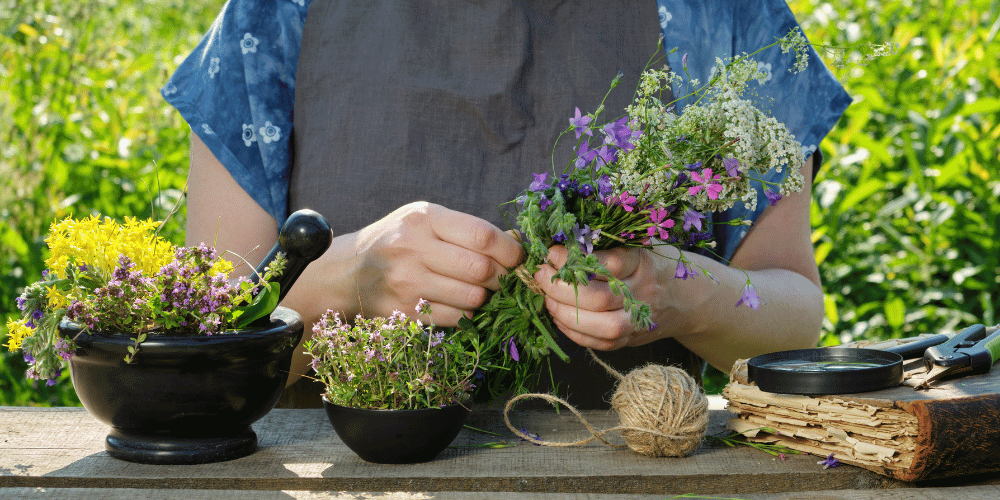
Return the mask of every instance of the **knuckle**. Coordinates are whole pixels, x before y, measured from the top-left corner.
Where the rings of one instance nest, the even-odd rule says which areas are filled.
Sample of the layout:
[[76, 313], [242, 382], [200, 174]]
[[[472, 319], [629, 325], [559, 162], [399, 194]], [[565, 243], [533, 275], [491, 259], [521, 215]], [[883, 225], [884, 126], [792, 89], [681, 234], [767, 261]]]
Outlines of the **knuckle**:
[[464, 264], [464, 269], [471, 283], [485, 283], [491, 278], [493, 269], [487, 257], [480, 255], [476, 255], [467, 258]]
[[469, 242], [472, 249], [479, 251], [485, 251], [494, 245], [496, 240], [496, 234], [488, 224], [484, 222], [476, 222], [469, 227]]

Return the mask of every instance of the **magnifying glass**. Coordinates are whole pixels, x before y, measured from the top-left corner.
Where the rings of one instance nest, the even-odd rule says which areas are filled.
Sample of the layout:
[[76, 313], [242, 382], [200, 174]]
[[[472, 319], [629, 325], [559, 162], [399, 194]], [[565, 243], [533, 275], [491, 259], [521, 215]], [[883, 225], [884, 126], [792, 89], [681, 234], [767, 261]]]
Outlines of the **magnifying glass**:
[[926, 348], [946, 342], [950, 336], [942, 334], [929, 337], [888, 349], [820, 348], [782, 351], [761, 355], [748, 360], [748, 378], [764, 392], [803, 395], [843, 394], [876, 391], [890, 388], [901, 384], [903, 380], [903, 359], [922, 356]]

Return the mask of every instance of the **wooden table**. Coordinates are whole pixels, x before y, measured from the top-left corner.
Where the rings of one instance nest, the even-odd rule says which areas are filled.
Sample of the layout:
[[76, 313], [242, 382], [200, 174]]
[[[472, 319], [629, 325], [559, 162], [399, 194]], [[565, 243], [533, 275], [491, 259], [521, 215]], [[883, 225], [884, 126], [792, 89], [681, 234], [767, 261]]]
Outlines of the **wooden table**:
[[[503, 434], [499, 437], [464, 429], [453, 445], [431, 463], [411, 465], [376, 465], [362, 461], [340, 442], [322, 410], [274, 410], [253, 426], [259, 435], [260, 451], [246, 458], [221, 463], [192, 466], [157, 466], [129, 463], [110, 458], [104, 450], [104, 438], [109, 429], [80, 408], [34, 408], [0, 407], [0, 499], [16, 498], [131, 499], [159, 498], [168, 499], [335, 499], [376, 498], [384, 500], [530, 498], [557, 500], [663, 499], [685, 494], [747, 499], [860, 499], [864, 498], [944, 500], [1000, 498], [1000, 478], [968, 478], [925, 484], [901, 483], [849, 465], [823, 470], [814, 456], [791, 455], [784, 461], [745, 446], [731, 448], [709, 440], [694, 454], [686, 458], [650, 458], [596, 444], [574, 448], [539, 447], [520, 440], [506, 429], [499, 411], [476, 411], [470, 416], [469, 425]], [[511, 419], [549, 441], [570, 441], [588, 433], [570, 412], [514, 412]], [[719, 399], [714, 400], [709, 433], [721, 433], [728, 414]], [[598, 428], [614, 427], [618, 418], [609, 412], [585, 412], [586, 417]], [[507, 439], [513, 446], [496, 449], [471, 446]]]

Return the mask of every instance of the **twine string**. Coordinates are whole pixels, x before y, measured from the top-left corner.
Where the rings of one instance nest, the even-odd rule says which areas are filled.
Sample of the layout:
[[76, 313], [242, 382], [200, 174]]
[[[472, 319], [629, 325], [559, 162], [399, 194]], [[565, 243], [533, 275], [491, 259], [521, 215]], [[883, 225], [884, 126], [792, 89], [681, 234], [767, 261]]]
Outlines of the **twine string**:
[[[550, 394], [535, 393], [521, 394], [510, 399], [504, 408], [504, 421], [508, 428], [519, 437], [535, 444], [559, 447], [582, 446], [595, 440], [614, 448], [629, 448], [638, 453], [649, 456], [684, 456], [695, 449], [707, 430], [708, 414], [707, 400], [694, 379], [680, 368], [651, 365], [633, 372], [624, 377], [588, 349], [593, 359], [619, 381], [619, 385], [612, 399], [612, 406], [619, 414], [622, 423], [612, 428], [603, 430], [595, 429], [575, 407], [562, 399]], [[517, 401], [529, 398], [542, 399], [554, 405], [561, 404], [570, 410], [591, 433], [590, 437], [571, 442], [557, 442], [538, 439], [516, 428], [510, 421], [509, 412]], [[608, 441], [604, 436], [618, 431], [628, 444], [618, 446]]]

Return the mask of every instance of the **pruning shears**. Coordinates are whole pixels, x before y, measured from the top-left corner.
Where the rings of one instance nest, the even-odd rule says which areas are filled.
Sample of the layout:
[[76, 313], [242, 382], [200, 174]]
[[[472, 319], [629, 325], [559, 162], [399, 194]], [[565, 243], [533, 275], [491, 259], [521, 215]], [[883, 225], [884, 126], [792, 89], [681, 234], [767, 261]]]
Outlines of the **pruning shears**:
[[1000, 325], [988, 328], [981, 324], [977, 324], [964, 329], [942, 344], [927, 348], [923, 357], [923, 362], [926, 372], [922, 375], [923, 381], [915, 386], [915, 390], [929, 388], [931, 384], [948, 377], [987, 373], [1000, 357]]

